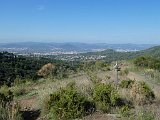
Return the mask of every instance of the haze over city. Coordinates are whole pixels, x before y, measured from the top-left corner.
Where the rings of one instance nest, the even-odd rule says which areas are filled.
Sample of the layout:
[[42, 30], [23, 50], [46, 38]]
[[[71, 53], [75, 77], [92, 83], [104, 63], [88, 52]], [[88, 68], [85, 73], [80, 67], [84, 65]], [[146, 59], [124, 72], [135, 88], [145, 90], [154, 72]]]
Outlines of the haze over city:
[[155, 44], [160, 44], [160, 23], [159, 25], [160, 17], [160, 0], [99, 0], [101, 1], [95, 0], [0, 0], [0, 43], [21, 42], [31, 41], [36, 42], [74, 42], [97, 43], [118, 43]]

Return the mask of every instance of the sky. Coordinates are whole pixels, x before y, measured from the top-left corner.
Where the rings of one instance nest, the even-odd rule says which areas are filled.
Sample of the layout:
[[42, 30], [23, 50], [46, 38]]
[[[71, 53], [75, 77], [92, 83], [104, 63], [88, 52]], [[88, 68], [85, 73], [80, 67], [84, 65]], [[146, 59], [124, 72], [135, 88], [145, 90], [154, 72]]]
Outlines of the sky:
[[13, 42], [24, 42], [28, 41], [39, 42], [75, 42], [98, 43], [133, 43], [140, 44], [144, 43], [149, 44], [160, 44], [160, 0], [0, 0], [0, 43]]

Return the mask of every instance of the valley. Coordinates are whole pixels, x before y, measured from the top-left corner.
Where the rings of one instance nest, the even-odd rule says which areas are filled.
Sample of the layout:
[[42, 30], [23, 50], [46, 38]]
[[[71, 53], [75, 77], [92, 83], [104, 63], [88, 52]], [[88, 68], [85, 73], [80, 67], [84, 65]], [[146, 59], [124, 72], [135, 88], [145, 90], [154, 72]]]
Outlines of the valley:
[[[157, 52], [158, 47], [154, 47], [146, 50], [140, 51], [135, 54], [134, 52], [125, 53], [115, 52], [114, 56], [111, 54], [108, 55], [113, 57], [108, 62], [107, 59], [76, 61], [72, 62], [68, 61], [64, 61], [48, 58], [42, 58], [21, 56], [17, 56], [11, 53], [3, 52], [0, 54], [1, 60], [1, 82], [0, 95], [13, 95], [10, 100], [14, 103], [14, 108], [10, 107], [7, 109], [14, 109], [17, 111], [15, 115], [12, 111], [3, 114], [12, 114], [17, 120], [21, 119], [28, 120], [42, 120], [65, 119], [77, 119], [92, 120], [96, 119], [103, 120], [115, 120], [142, 119], [158, 120], [160, 117], [159, 112], [160, 114], [160, 94], [159, 96], [160, 85], [159, 66], [160, 64], [158, 50]], [[76, 114], [71, 110], [73, 105], [69, 106], [78, 102], [83, 102], [76, 105], [87, 105], [87, 112], [84, 111]], [[114, 68], [116, 61], [114, 60], [118, 60], [118, 64], [121, 69], [118, 73], [118, 84], [116, 81], [116, 72]], [[104, 55], [106, 51], [102, 51], [104, 52], [87, 53], [89, 55], [99, 54]], [[65, 111], [61, 111], [65, 116], [65, 117], [58, 112], [62, 106]], [[117, 59], [118, 53], [121, 57], [124, 56], [123, 59]], [[149, 56], [152, 51], [152, 55], [157, 55], [154, 58]], [[78, 99], [83, 101], [74, 101], [74, 97]], [[56, 104], [53, 99], [59, 99]], [[50, 97], [55, 95], [59, 98]], [[68, 108], [66, 108], [63, 104], [68, 105]], [[9, 75], [8, 72], [9, 68], [11, 70]], [[55, 104], [50, 106], [50, 102]], [[63, 99], [64, 97], [67, 102], [66, 103]], [[66, 92], [67, 96], [62, 93]], [[101, 95], [102, 99], [98, 99]], [[88, 104], [84, 104], [85, 100]], [[2, 101], [5, 101], [2, 96]], [[58, 109], [58, 111], [51, 111]], [[70, 116], [68, 112], [73, 115]], [[128, 58], [129, 54], [131, 58]], [[53, 106], [57, 104], [57, 107]], [[78, 112], [78, 110], [74, 109]]]

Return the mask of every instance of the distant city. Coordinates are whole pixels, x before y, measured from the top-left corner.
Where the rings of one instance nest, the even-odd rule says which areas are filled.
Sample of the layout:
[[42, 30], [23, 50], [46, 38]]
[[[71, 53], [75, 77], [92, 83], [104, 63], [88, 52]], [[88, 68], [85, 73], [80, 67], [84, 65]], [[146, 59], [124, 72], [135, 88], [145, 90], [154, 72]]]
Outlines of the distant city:
[[69, 61], [76, 60], [96, 60], [105, 58], [107, 56], [101, 55], [95, 55], [87, 56], [83, 55], [83, 53], [104, 51], [108, 49], [112, 49], [118, 52], [135, 52], [137, 51], [146, 49], [157, 45], [153, 44], [115, 44], [97, 43], [90, 44], [88, 43], [49, 43], [31, 42], [22, 42], [20, 43], [12, 43], [0, 44], [0, 51], [6, 51], [11, 52], [15, 54], [20, 55], [32, 57], [52, 57], [59, 60], [71, 60]]

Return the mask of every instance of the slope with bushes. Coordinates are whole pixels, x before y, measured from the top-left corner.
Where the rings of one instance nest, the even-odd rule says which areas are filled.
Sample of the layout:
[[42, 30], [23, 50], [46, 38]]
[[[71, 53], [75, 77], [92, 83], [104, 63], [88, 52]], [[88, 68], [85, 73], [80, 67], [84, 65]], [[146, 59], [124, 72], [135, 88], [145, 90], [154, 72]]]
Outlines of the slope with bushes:
[[[119, 61], [119, 65], [121, 66], [121, 72], [119, 72], [119, 82], [115, 84], [116, 74], [113, 65], [105, 61], [100, 61], [82, 62], [75, 65], [71, 65], [71, 67], [69, 63], [58, 63], [46, 60], [46, 64], [44, 61], [35, 71], [35, 74], [41, 78], [36, 81], [29, 79], [26, 77], [17, 77], [11, 87], [1, 86], [2, 95], [0, 93], [0, 99], [8, 103], [17, 102], [21, 105], [21, 109], [17, 108], [16, 117], [20, 116], [19, 111], [23, 112], [22, 117], [27, 116], [27, 120], [29, 118], [41, 120], [42, 119], [48, 120], [59, 119], [92, 119], [96, 118], [101, 120], [105, 118], [120, 119], [152, 119], [150, 120], [158, 119], [159, 115], [158, 112], [160, 107], [158, 103], [160, 99], [157, 87], [160, 85], [150, 82], [151, 80], [150, 78], [155, 76], [148, 78], [148, 74], [141, 75], [141, 73], [147, 70], [159, 71], [159, 69], [155, 67], [160, 61], [154, 58], [145, 57], [141, 57], [136, 59], [132, 61]], [[9, 59], [11, 58], [3, 58], [7, 61], [3, 63], [10, 64]], [[24, 60], [28, 59], [38, 61], [38, 59], [32, 58], [25, 58]], [[5, 111], [1, 106], [0, 111]], [[37, 117], [32, 118], [36, 113]], [[63, 75], [67, 74], [67, 77], [63, 76]], [[12, 109], [12, 105], [8, 108]], [[8, 90], [11, 92], [4, 92]], [[2, 114], [6, 115], [7, 113]]]
[[67, 72], [72, 71], [76, 71], [77, 67], [76, 69], [77, 66], [72, 65], [69, 63], [58, 60], [51, 59], [47, 58], [34, 58], [21, 56], [17, 56], [12, 53], [4, 52], [0, 52], [0, 86], [4, 84], [9, 85], [9, 86], [13, 85], [14, 81], [16, 78], [25, 79], [29, 79], [36, 80], [40, 78], [40, 77], [37, 73], [38, 69], [39, 71], [41, 67], [46, 64], [51, 63], [55, 64], [56, 67], [55, 72], [55, 76], [60, 77], [61, 77], [60, 75], [61, 73], [63, 78], [63, 74], [67, 75]]

